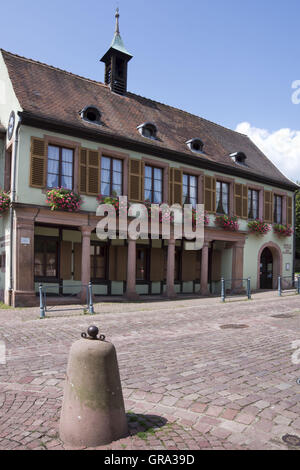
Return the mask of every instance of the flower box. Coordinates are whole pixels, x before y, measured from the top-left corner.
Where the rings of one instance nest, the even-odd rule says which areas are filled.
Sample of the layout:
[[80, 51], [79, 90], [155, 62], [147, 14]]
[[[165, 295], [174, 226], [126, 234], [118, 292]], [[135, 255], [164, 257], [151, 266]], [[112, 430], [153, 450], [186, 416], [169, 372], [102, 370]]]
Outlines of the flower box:
[[10, 204], [10, 196], [6, 193], [2, 191], [0, 191], [0, 214], [4, 213], [9, 208]]
[[229, 217], [231, 216], [225, 215], [220, 215], [215, 217], [215, 225], [227, 231], [234, 231], [234, 232], [239, 230], [239, 226], [237, 221], [237, 217], [235, 216]]
[[62, 210], [70, 212], [76, 212], [80, 209], [81, 205], [81, 197], [77, 194], [70, 190], [63, 188], [55, 188], [47, 191], [47, 197], [46, 201], [49, 205], [52, 211], [57, 210]]
[[248, 226], [249, 232], [258, 235], [264, 235], [268, 233], [271, 229], [270, 225], [259, 219], [257, 219], [248, 222]]
[[287, 224], [288, 225], [282, 224], [274, 224], [273, 226], [273, 230], [278, 236], [283, 237], [291, 237], [294, 232], [291, 226]]

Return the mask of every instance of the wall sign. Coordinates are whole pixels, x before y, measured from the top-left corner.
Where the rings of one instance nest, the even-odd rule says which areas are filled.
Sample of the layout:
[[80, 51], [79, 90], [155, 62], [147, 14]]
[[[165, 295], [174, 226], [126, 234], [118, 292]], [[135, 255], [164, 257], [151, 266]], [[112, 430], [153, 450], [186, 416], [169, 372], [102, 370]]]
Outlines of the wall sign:
[[30, 245], [30, 238], [27, 238], [21, 237], [21, 244], [24, 245]]

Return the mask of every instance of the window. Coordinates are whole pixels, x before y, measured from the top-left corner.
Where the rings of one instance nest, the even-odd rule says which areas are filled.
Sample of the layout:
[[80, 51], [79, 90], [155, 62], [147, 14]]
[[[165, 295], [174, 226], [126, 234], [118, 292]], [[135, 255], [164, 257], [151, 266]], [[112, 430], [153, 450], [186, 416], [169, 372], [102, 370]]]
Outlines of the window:
[[40, 237], [35, 237], [35, 249], [34, 270], [34, 274], [37, 279], [58, 279], [58, 240], [54, 238], [51, 238], [39, 236]]
[[189, 149], [193, 152], [198, 153], [202, 153], [203, 151], [204, 144], [203, 144], [202, 140], [198, 138], [194, 138], [186, 142], [187, 145]]
[[148, 275], [149, 255], [149, 251], [147, 247], [137, 247], [136, 266], [136, 280], [139, 281], [147, 281], [149, 277]]
[[47, 183], [47, 187], [52, 188], [61, 187], [72, 190], [73, 188], [73, 149], [64, 148], [50, 145], [48, 147], [48, 162]]
[[91, 244], [90, 248], [91, 266], [91, 280], [96, 281], [105, 280], [106, 278], [107, 255], [107, 246], [99, 244]]
[[183, 175], [183, 186], [182, 190], [183, 194], [183, 198], [182, 203], [185, 204], [192, 204], [193, 207], [196, 208], [197, 202], [197, 197], [198, 193], [197, 188], [197, 177], [192, 175], [184, 174]]
[[275, 195], [274, 198], [274, 222], [280, 224], [282, 223], [282, 196], [279, 196]]
[[251, 219], [258, 219], [259, 217], [259, 191], [251, 189], [249, 189], [248, 192], [248, 218]]
[[230, 155], [230, 156], [232, 160], [236, 163], [241, 165], [245, 165], [245, 162], [247, 157], [245, 153], [241, 152], [236, 152]]
[[81, 118], [89, 122], [96, 124], [101, 124], [101, 114], [97, 107], [93, 106], [87, 106], [80, 112]]
[[145, 201], [152, 203], [158, 204], [162, 203], [163, 185], [163, 171], [161, 168], [157, 168], [149, 166], [145, 166], [144, 190], [144, 197]]
[[222, 182], [217, 180], [216, 185], [216, 212], [220, 214], [224, 214], [228, 215], [229, 213], [229, 183]]
[[121, 160], [103, 156], [101, 159], [101, 194], [105, 196], [112, 196], [116, 197], [122, 195], [123, 164]]
[[157, 130], [156, 126], [152, 123], [148, 122], [149, 123], [145, 123], [137, 127], [138, 130], [140, 134], [144, 137], [151, 139], [156, 139]]

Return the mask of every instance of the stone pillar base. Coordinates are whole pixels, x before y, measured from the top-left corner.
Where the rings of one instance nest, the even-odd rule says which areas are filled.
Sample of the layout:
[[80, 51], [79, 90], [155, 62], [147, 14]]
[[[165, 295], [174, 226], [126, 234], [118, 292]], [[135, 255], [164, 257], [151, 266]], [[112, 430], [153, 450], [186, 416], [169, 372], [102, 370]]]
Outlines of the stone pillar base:
[[200, 290], [199, 294], [202, 296], [210, 296], [210, 292], [207, 286], [203, 288], [200, 288]]
[[134, 301], [139, 300], [140, 297], [138, 293], [136, 292], [127, 292], [125, 293], [125, 297], [127, 300]]
[[167, 291], [164, 293], [164, 297], [166, 297], [166, 298], [171, 300], [176, 298], [177, 296], [176, 292], [173, 290], [169, 291]]
[[12, 294], [12, 306], [15, 307], [34, 307], [39, 305], [39, 299], [35, 292], [33, 291], [25, 292], [27, 291], [13, 291]]

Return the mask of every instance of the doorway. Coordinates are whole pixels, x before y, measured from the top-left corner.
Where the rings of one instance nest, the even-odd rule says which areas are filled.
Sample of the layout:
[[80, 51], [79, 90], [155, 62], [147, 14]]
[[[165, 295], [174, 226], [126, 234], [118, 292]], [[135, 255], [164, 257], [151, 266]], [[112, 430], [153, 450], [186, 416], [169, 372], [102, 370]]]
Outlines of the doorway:
[[265, 248], [262, 253], [261, 255], [260, 264], [260, 288], [263, 289], [272, 289], [273, 287], [273, 256], [271, 251], [269, 248]]

